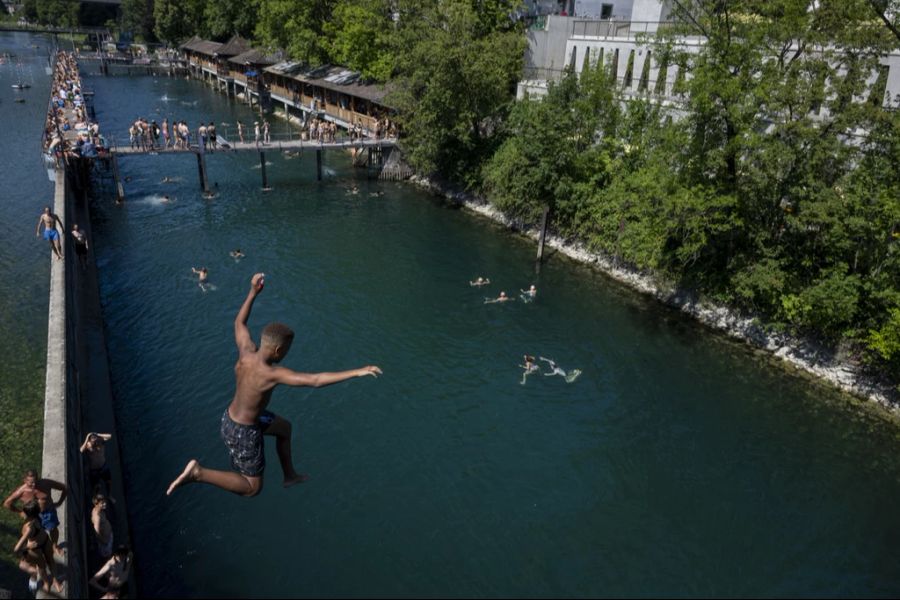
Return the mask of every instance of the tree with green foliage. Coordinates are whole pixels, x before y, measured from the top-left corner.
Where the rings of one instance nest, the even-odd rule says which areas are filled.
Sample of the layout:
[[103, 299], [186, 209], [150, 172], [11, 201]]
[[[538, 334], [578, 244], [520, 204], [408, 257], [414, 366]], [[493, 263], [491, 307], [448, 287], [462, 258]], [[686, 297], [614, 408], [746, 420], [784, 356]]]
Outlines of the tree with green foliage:
[[204, 10], [204, 0], [155, 0], [154, 11], [154, 32], [158, 38], [173, 44], [183, 41], [195, 35], [203, 35], [202, 26]]
[[258, 12], [264, 0], [216, 0], [206, 2], [203, 13], [206, 33], [211, 38], [223, 41], [236, 34], [246, 38], [252, 37], [256, 28]]
[[120, 26], [122, 30], [131, 32], [145, 41], [155, 41], [154, 26], [154, 0], [122, 0], [121, 7], [121, 11]]
[[364, 79], [384, 81], [390, 79], [396, 59], [393, 42], [395, 26], [393, 21], [390, 2], [385, 0], [340, 0], [335, 7], [332, 17], [324, 26], [324, 30], [330, 41], [328, 53], [332, 62], [360, 72]]
[[[553, 207], [553, 227], [562, 235], [573, 236], [630, 264], [801, 333], [812, 333], [832, 342], [850, 342], [868, 350], [871, 359], [886, 362], [900, 375], [898, 317], [900, 306], [900, 113], [883, 108], [886, 76], [878, 60], [900, 42], [863, 1], [809, 3], [804, 0], [777, 0], [772, 2], [683, 0], [674, 3], [681, 26], [666, 29], [650, 45], [657, 64], [680, 67], [677, 78], [684, 93], [682, 105], [674, 113], [647, 99], [624, 99], [608, 79], [606, 67], [586, 62], [578, 81], [571, 73], [541, 100], [526, 100], [513, 107], [502, 129], [505, 138], [483, 170], [483, 188], [502, 210], [535, 224], [543, 205]], [[702, 37], [703, 45], [691, 47], [678, 43], [683, 34]]]
[[398, 75], [393, 82], [396, 87], [388, 101], [399, 109], [399, 120], [405, 134], [403, 145], [407, 157], [416, 168], [427, 173], [438, 172], [453, 179], [471, 184], [477, 181], [480, 165], [492, 152], [497, 141], [496, 130], [514, 98], [515, 86], [521, 74], [525, 45], [524, 36], [516, 29], [484, 31], [483, 23], [468, 1], [448, 0], [439, 2], [422, 2], [400, 16], [401, 28], [399, 40], [405, 50], [398, 55]]
[[326, 64], [330, 59], [330, 42], [325, 33], [326, 23], [330, 20], [337, 0], [268, 0], [261, 3], [256, 28], [256, 37], [268, 47], [284, 49], [294, 59], [312, 65]]
[[30, 21], [51, 26], [64, 27], [74, 27], [78, 26], [79, 3], [66, 0], [24, 0], [23, 5], [23, 11], [26, 18]]

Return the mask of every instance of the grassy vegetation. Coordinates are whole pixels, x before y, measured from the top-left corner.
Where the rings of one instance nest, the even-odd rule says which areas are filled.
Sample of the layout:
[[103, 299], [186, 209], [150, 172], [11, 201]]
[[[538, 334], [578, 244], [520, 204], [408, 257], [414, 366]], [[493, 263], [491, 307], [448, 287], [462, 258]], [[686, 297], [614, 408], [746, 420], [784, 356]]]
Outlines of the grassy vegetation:
[[[32, 467], [40, 469], [43, 428], [43, 404], [45, 373], [43, 348], [29, 347], [24, 339], [4, 335], [5, 341], [0, 353], [0, 360], [4, 365], [4, 377], [0, 382], [0, 455], [3, 459], [0, 463], [0, 493], [5, 498], [21, 481], [24, 470]], [[26, 592], [24, 575], [18, 568], [18, 561], [11, 552], [20, 534], [21, 518], [3, 509], [0, 514], [0, 585], [11, 589], [14, 597], [23, 597]]]

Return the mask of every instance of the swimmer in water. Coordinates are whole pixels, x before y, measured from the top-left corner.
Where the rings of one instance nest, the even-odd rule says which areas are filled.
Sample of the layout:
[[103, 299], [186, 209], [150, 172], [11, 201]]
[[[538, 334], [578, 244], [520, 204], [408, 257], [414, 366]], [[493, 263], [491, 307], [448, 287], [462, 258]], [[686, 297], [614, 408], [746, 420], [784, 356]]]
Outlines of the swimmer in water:
[[545, 376], [553, 376], [558, 375], [563, 377], [567, 383], [571, 383], [576, 380], [581, 373], [579, 369], [574, 369], [567, 373], [566, 371], [558, 367], [555, 361], [542, 356], [538, 358], [542, 361], [547, 362], [551, 370], [551, 373], [544, 373]]
[[514, 301], [514, 299], [506, 295], [505, 291], [501, 291], [499, 296], [496, 298], [485, 298], [485, 304], [494, 303], [500, 303], [510, 301]]
[[238, 260], [244, 257], [245, 255], [239, 248], [229, 252], [230, 256], [236, 260]]
[[357, 186], [353, 186], [347, 190], [347, 194], [354, 195], [358, 194], [359, 193], [359, 189]]
[[161, 202], [163, 203], [167, 203], [170, 202], [170, 197], [167, 195], [163, 195]]
[[521, 294], [521, 298], [526, 302], [530, 302], [534, 300], [536, 296], [537, 291], [536, 286], [532, 284], [528, 290], [520, 290]]
[[470, 286], [475, 287], [479, 287], [481, 286], [490, 284], [490, 280], [487, 278], [479, 277], [474, 281], [470, 281]]
[[198, 275], [198, 281], [200, 288], [205, 292], [208, 288], [207, 278], [208, 280], [208, 270], [205, 266], [198, 269], [193, 267], [192, 267], [192, 272]]
[[540, 370], [540, 368], [535, 362], [535, 357], [530, 355], [525, 354], [523, 358], [525, 364], [519, 366], [524, 369], [524, 370], [520, 384], [525, 385], [527, 376], [528, 376]]

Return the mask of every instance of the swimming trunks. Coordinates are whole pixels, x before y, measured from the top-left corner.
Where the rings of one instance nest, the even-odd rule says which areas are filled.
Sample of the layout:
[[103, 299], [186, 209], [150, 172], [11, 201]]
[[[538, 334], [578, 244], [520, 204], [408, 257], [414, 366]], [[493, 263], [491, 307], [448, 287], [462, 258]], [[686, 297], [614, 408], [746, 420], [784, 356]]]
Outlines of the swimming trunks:
[[44, 230], [43, 235], [43, 239], [49, 241], [56, 241], [59, 237], [58, 231], [54, 228], [49, 228]]
[[111, 481], [111, 473], [107, 464], [104, 464], [102, 468], [96, 469], [91, 468], [89, 471], [89, 478], [92, 489], [97, 487], [101, 480], [109, 484]]
[[276, 415], [269, 411], [264, 411], [259, 415], [257, 424], [251, 425], [240, 424], [232, 420], [226, 408], [222, 417], [220, 430], [222, 438], [230, 453], [232, 466], [237, 471], [246, 476], [255, 477], [262, 476], [265, 466], [263, 432], [272, 422]]
[[43, 528], [48, 531], [55, 529], [60, 523], [55, 506], [45, 511], [39, 513], [39, 517]]
[[106, 544], [102, 544], [98, 538], [98, 552], [102, 558], [109, 558], [112, 556], [113, 544], [113, 536], [111, 533]]

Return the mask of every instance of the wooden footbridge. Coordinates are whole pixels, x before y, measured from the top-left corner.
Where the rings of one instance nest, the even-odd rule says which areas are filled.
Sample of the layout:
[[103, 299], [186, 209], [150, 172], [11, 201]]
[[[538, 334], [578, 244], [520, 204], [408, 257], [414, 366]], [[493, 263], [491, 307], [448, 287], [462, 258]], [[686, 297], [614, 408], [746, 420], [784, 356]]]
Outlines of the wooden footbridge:
[[181, 155], [194, 155], [197, 161], [200, 185], [203, 193], [210, 193], [206, 164], [206, 156], [211, 154], [248, 153], [259, 153], [261, 177], [263, 190], [269, 190], [266, 167], [266, 152], [278, 152], [302, 154], [315, 151], [317, 179], [322, 180], [322, 153], [329, 149], [337, 149], [350, 150], [354, 157], [354, 165], [359, 166], [379, 167], [384, 165], [386, 156], [397, 145], [394, 138], [344, 140], [328, 142], [323, 142], [298, 139], [285, 139], [266, 142], [235, 142], [218, 135], [216, 148], [193, 145], [188, 148], [178, 148], [142, 145], [120, 146], [113, 141], [107, 149], [112, 165], [116, 186], [118, 201], [124, 200], [124, 190], [119, 176], [118, 157], [124, 156], [176, 154]]

